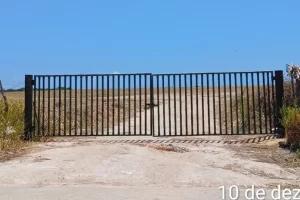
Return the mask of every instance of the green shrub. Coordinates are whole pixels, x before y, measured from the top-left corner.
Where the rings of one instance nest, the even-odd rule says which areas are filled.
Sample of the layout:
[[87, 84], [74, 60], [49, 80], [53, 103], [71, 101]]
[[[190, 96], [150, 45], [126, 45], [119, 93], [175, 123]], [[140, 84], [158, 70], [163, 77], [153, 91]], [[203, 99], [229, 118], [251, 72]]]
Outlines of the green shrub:
[[0, 100], [0, 150], [3, 150], [14, 149], [18, 147], [22, 144], [22, 140], [21, 137], [23, 136], [24, 128], [24, 105], [22, 101], [16, 100], [8, 100], [8, 110], [7, 112], [4, 100]]
[[286, 106], [286, 105], [282, 108], [281, 112], [282, 118], [282, 123], [285, 129], [286, 140], [287, 144], [292, 145], [298, 146], [299, 148], [300, 142], [300, 107], [296, 106], [297, 105], [291, 106]]

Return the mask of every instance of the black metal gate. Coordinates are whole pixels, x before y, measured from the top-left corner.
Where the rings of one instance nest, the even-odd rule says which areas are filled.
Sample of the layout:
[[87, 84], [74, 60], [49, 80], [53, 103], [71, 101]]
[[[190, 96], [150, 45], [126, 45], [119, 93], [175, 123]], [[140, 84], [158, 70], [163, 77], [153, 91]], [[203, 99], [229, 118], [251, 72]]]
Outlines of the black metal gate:
[[75, 75], [26, 75], [25, 104], [25, 132], [28, 138], [35, 136], [181, 136], [254, 134], [271, 134], [274, 127], [278, 127], [280, 116], [278, 110], [282, 105], [283, 87], [283, 71], [262, 71], [260, 72], [240, 72], [206, 73], [154, 74], [149, 73], [133, 74], [97, 74]]

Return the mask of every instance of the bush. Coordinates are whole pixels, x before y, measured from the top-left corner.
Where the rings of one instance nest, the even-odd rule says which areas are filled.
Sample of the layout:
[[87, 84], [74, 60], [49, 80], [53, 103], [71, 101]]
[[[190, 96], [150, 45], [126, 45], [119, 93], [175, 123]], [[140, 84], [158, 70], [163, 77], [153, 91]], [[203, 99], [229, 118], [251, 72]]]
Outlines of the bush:
[[294, 105], [295, 106], [284, 106], [281, 111], [282, 117], [282, 123], [285, 129], [286, 138], [286, 142], [287, 144], [299, 147], [300, 143], [300, 109], [298, 106]]
[[24, 128], [24, 105], [22, 101], [16, 100], [9, 100], [8, 103], [8, 110], [7, 112], [4, 100], [0, 100], [0, 150], [9, 150], [17, 148], [22, 144], [22, 140], [21, 137], [23, 136]]

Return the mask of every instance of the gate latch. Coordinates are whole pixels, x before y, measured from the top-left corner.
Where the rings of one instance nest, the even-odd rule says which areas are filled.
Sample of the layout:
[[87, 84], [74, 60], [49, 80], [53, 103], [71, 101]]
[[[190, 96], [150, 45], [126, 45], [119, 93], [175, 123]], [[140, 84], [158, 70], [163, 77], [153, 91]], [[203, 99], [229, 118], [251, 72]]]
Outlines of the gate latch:
[[159, 105], [154, 103], [153, 104], [149, 103], [147, 103], [145, 107], [145, 109], [148, 109], [154, 107]]

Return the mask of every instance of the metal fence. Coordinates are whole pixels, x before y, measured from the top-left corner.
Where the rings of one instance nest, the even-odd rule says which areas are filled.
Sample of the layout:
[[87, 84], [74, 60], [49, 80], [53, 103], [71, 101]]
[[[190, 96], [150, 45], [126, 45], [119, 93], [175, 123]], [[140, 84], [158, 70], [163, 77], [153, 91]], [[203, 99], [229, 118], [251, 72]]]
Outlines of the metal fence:
[[172, 74], [153, 74], [149, 73], [137, 74], [98, 74], [76, 75], [27, 75], [25, 91], [25, 119], [26, 125], [25, 132], [30, 136], [150, 136], [193, 136], [204, 135], [271, 134], [273, 128], [278, 126], [280, 115], [278, 111], [282, 105], [283, 85], [282, 71], [262, 71], [260, 72], [188, 73]]

